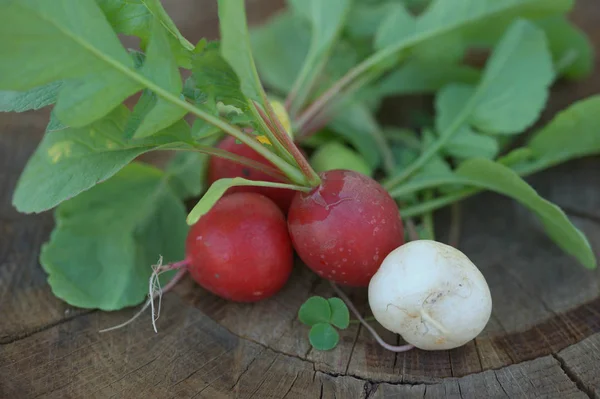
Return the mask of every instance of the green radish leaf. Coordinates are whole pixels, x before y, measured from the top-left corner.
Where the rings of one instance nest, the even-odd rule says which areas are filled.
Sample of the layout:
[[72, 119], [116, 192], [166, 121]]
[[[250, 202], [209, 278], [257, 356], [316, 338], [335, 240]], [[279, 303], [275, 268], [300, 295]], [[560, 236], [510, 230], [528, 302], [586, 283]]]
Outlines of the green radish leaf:
[[371, 55], [352, 71], [352, 78], [345, 81], [347, 87], [358, 82], [362, 85], [366, 85], [380, 76], [380, 74], [394, 65], [398, 56], [410, 49], [429, 41], [435, 41], [453, 34], [468, 35], [469, 31], [476, 32], [485, 30], [490, 21], [494, 21], [494, 25], [504, 29], [517, 18], [541, 18], [566, 12], [572, 7], [572, 0], [434, 0], [424, 12], [418, 16], [413, 24], [410, 19], [399, 12], [396, 16], [406, 24], [395, 26], [392, 16], [388, 16], [389, 20], [384, 22], [378, 31], [377, 40], [380, 49]]
[[187, 223], [191, 225], [195, 224], [203, 215], [210, 211], [213, 206], [225, 193], [230, 187], [243, 186], [269, 187], [307, 191], [310, 189], [304, 187], [281, 183], [270, 182], [250, 180], [239, 177], [234, 178], [226, 178], [215, 181], [210, 187], [205, 194], [194, 207], [189, 214], [187, 218]]
[[[141, 69], [142, 74], [175, 96], [180, 96], [183, 86], [177, 65], [170, 50], [165, 31], [162, 25], [155, 21], [144, 64]], [[144, 108], [136, 107], [134, 113], [135, 119], [141, 121], [135, 130], [134, 137], [139, 138], [148, 137], [173, 124], [184, 117], [187, 111], [176, 104], [167, 101], [146, 90], [143, 94], [151, 99], [141, 99]], [[138, 110], [142, 111], [136, 114]]]
[[468, 128], [463, 128], [453, 136], [445, 147], [445, 152], [449, 155], [458, 159], [466, 159], [476, 157], [480, 157], [490, 159], [495, 159], [499, 152], [499, 146], [497, 140], [493, 137], [476, 133]]
[[536, 25], [542, 28], [545, 32], [558, 74], [563, 75], [570, 79], [581, 79], [590, 75], [594, 67], [594, 53], [592, 45], [588, 37], [579, 28], [574, 25], [564, 16], [558, 16], [535, 21]]
[[233, 69], [239, 78], [241, 90], [245, 96], [255, 101], [264, 106], [264, 102], [266, 98], [253, 58], [247, 23], [244, 0], [218, 0], [218, 11], [220, 24], [221, 42], [221, 52], [222, 56], [229, 64]]
[[487, 64], [481, 80], [475, 91], [474, 96], [470, 101], [472, 108], [470, 122], [482, 131], [499, 134], [512, 134], [519, 133], [531, 126], [545, 106], [548, 95], [548, 90], [554, 78], [553, 66], [544, 33], [529, 22], [522, 20], [517, 20], [512, 24], [495, 49]]
[[336, 327], [342, 329], [346, 329], [349, 325], [349, 320], [350, 318], [349, 311], [345, 303], [339, 298], [329, 298], [328, 300], [331, 310], [331, 314], [330, 323]]
[[311, 28], [311, 40], [309, 49], [293, 88], [293, 100], [290, 106], [293, 114], [302, 107], [319, 74], [325, 65], [342, 29], [350, 8], [351, 0], [289, 0], [290, 5], [295, 9], [297, 13], [302, 15], [309, 21]]
[[324, 298], [320, 296], [312, 296], [303, 303], [298, 312], [298, 317], [301, 322], [307, 325], [312, 326], [319, 323], [328, 323], [332, 316], [332, 309], [329, 302]]
[[458, 83], [475, 84], [479, 79], [481, 74], [478, 70], [464, 65], [452, 64], [445, 65], [442, 69], [438, 63], [423, 62], [418, 60], [409, 60], [379, 82], [376, 87], [377, 94], [381, 96], [409, 95], [414, 94], [426, 94], [436, 92], [449, 83]]
[[396, 189], [392, 190], [390, 194], [394, 197], [404, 196], [417, 191], [438, 187], [444, 185], [463, 185], [493, 191], [515, 199], [537, 215], [544, 227], [549, 237], [564, 251], [579, 260], [581, 264], [588, 268], [596, 268], [595, 256], [584, 234], [571, 223], [566, 215], [559, 207], [539, 196], [535, 190], [530, 186], [513, 170], [508, 167], [496, 162], [481, 158], [472, 158], [462, 163], [453, 174], [436, 175], [412, 180]]
[[18, 210], [25, 213], [40, 212], [47, 210], [66, 200], [75, 196], [111, 176], [141, 154], [160, 147], [169, 148], [187, 147], [191, 139], [189, 128], [184, 120], [150, 138], [141, 140], [126, 140], [123, 133], [129, 112], [125, 106], [121, 105], [108, 116], [88, 126], [80, 128], [66, 128], [45, 135], [35, 152], [28, 162], [18, 182], [12, 202]]
[[44, 245], [41, 252], [40, 261], [48, 276], [48, 281], [55, 295], [71, 305], [83, 308], [111, 311], [138, 304], [144, 300], [148, 293], [148, 280], [152, 272], [152, 267], [162, 255], [165, 263], [183, 259], [188, 227], [185, 223], [185, 209], [182, 203], [171, 191], [162, 172], [150, 166], [133, 162], [107, 181], [60, 205], [55, 212], [56, 225], [49, 242]]
[[376, 32], [386, 18], [395, 10], [396, 6], [393, 1], [387, 1], [376, 4], [365, 4], [365, 2], [360, 2], [354, 1], [350, 10], [345, 28], [347, 32], [352, 38], [365, 39], [370, 39], [375, 36]]
[[577, 102], [561, 112], [549, 123], [531, 137], [527, 145], [533, 154], [537, 169], [546, 168], [576, 158], [600, 153], [600, 136], [599, 132], [600, 114], [600, 94]]
[[0, 67], [0, 90], [27, 90], [59, 80], [64, 80], [54, 110], [59, 120], [69, 126], [78, 127], [86, 125], [106, 115], [125, 99], [143, 87], [123, 71], [133, 71], [133, 61], [93, 0], [70, 1], [66, 0], [49, 1], [41, 0], [5, 0], [0, 3], [0, 57], [3, 61]]
[[381, 50], [413, 35], [416, 29], [417, 19], [401, 4], [395, 4], [381, 24], [376, 33], [374, 45], [376, 50]]
[[333, 349], [338, 344], [339, 340], [339, 335], [337, 331], [328, 323], [317, 323], [311, 327], [309, 334], [309, 340], [311, 344], [315, 349], [325, 351]]
[[183, 200], [199, 196], [206, 188], [206, 176], [210, 155], [196, 152], [178, 152], [167, 166], [166, 172], [169, 177], [169, 182], [174, 192]]
[[191, 67], [191, 53], [194, 49], [193, 45], [183, 37], [172, 20], [168, 15], [162, 6], [160, 0], [96, 0], [109, 22], [117, 33], [136, 36], [141, 39], [141, 47], [145, 48], [150, 39], [153, 24], [158, 22], [168, 33], [167, 39], [172, 52], [175, 55], [178, 65], [188, 69]]
[[221, 55], [220, 47], [218, 42], [211, 42], [206, 45], [203, 50], [195, 54], [193, 60], [192, 78], [188, 79], [187, 86], [194, 89], [194, 99], [197, 104], [204, 107], [215, 115], [219, 115], [218, 103], [234, 107], [240, 111], [246, 113], [250, 111], [248, 101], [242, 92], [240, 86], [240, 80], [229, 64], [225, 61]]
[[[447, 143], [444, 148], [445, 152], [449, 155], [460, 159], [464, 159], [474, 157], [482, 157], [490, 159], [494, 159], [497, 155], [499, 151], [499, 146], [497, 141], [494, 137], [482, 135], [475, 132], [468, 125], [464, 125], [457, 132], [447, 139]], [[451, 84], [447, 86], [438, 93], [435, 104], [436, 112], [436, 129], [439, 134], [451, 127], [452, 122], [459, 116], [461, 111], [468, 103], [474, 91], [471, 86]]]
[[62, 82], [58, 81], [59, 82], [52, 82], [45, 85], [33, 88], [24, 92], [14, 91], [0, 91], [0, 112], [22, 112], [30, 110], [36, 110], [55, 103]]
[[301, 67], [310, 47], [310, 29], [296, 16], [291, 11], [287, 10], [276, 15], [267, 22], [252, 29], [251, 36], [252, 49], [259, 72], [264, 83], [271, 88], [281, 93], [285, 94], [291, 91], [295, 78], [300, 72]]
[[457, 176], [466, 179], [471, 185], [480, 187], [500, 193], [515, 199], [536, 214], [544, 226], [547, 233], [563, 251], [577, 258], [586, 268], [596, 268], [596, 262], [595, 255], [583, 233], [573, 225], [565, 214], [559, 207], [544, 199], [512, 170], [500, 164], [488, 160], [478, 159], [472, 159], [460, 165], [456, 172]]
[[375, 169], [381, 162], [381, 147], [378, 143], [377, 136], [380, 132], [376, 121], [370, 110], [363, 104], [358, 101], [352, 99], [348, 99], [339, 108], [344, 110], [340, 113], [336, 113], [333, 119], [329, 124], [329, 128], [353, 145], [366, 161], [370, 168]]
[[497, 162], [505, 166], [511, 167], [511, 169], [518, 171], [519, 166], [522, 165], [528, 161], [533, 157], [533, 151], [526, 147], [520, 147], [522, 148], [517, 148], [511, 151], [507, 154], [497, 159]]

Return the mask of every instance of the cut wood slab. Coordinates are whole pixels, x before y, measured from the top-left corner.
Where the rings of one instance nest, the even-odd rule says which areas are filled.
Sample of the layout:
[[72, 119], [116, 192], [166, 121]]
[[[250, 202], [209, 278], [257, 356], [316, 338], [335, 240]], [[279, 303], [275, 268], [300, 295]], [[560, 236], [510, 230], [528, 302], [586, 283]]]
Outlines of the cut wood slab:
[[[463, 227], [459, 247], [478, 265], [490, 285], [494, 302], [492, 317], [484, 332], [475, 340], [456, 350], [432, 352], [418, 350], [397, 354], [382, 350], [365, 330], [355, 323], [341, 333], [340, 345], [330, 352], [311, 351], [305, 326], [297, 320], [297, 310], [309, 295], [333, 296], [330, 286], [298, 262], [288, 285], [274, 298], [252, 305], [232, 304], [209, 294], [187, 278], [165, 297], [156, 335], [152, 330], [149, 315], [120, 330], [100, 334], [98, 330], [127, 320], [136, 309], [107, 313], [73, 308], [53, 296], [37, 258], [42, 244], [47, 241], [54, 222], [50, 211], [36, 216], [19, 214], [11, 205], [11, 197], [19, 174], [41, 138], [48, 115], [47, 110], [19, 114], [0, 114], [0, 364], [0, 398], [375, 398], [600, 398], [600, 272], [585, 270], [550, 241], [530, 213], [512, 201], [490, 193], [479, 195], [463, 203]], [[559, 204], [586, 234], [597, 254], [600, 248], [600, 159], [591, 157], [563, 165], [529, 178], [532, 185], [545, 197]], [[215, 2], [206, 0], [172, 0], [165, 3], [186, 36], [194, 42], [202, 36], [216, 38], [217, 24]], [[543, 121], [578, 99], [600, 92], [600, 76], [596, 74], [583, 83], [558, 83]], [[572, 17], [592, 38], [600, 54], [600, 9], [594, 0], [579, 0]], [[248, 0], [250, 18], [257, 23], [282, 6], [282, 1]], [[369, 314], [365, 290], [353, 289], [348, 292], [364, 314]], [[437, 213], [440, 237], [447, 237], [448, 210]], [[375, 325], [385, 341], [401, 344], [399, 337]], [[189, 14], [202, 15], [200, 22], [188, 18]]]

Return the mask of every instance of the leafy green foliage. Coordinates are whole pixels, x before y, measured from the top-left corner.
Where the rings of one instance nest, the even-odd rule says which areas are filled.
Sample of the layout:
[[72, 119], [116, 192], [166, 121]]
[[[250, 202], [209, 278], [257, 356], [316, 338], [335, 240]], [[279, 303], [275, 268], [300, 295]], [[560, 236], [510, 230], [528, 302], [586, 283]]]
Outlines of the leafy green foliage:
[[536, 168], [553, 166], [559, 163], [580, 157], [600, 153], [600, 136], [598, 128], [600, 121], [600, 96], [594, 96], [587, 99], [579, 101], [560, 113], [546, 126], [534, 134], [527, 144], [527, 148], [531, 150], [532, 154], [536, 159]]
[[291, 6], [309, 21], [311, 28], [311, 42], [301, 70], [298, 75], [293, 90], [293, 103], [291, 104], [292, 114], [303, 106], [305, 100], [313, 86], [315, 81], [325, 64], [344, 23], [350, 8], [351, 0], [331, 0], [327, 1], [315, 0], [290, 0]]
[[563, 75], [571, 79], [580, 79], [590, 75], [594, 66], [594, 58], [592, 46], [589, 40], [581, 30], [573, 25], [566, 17], [560, 16], [556, 16], [536, 21], [536, 24], [544, 30], [549, 43], [558, 74]]
[[259, 103], [264, 105], [265, 96], [254, 61], [247, 24], [244, 4], [244, 0], [218, 0], [219, 15], [221, 39], [221, 53], [223, 57], [233, 69], [239, 78], [241, 90], [246, 97]]
[[133, 62], [93, 0], [69, 1], [20, 0], [0, 2], [0, 57], [4, 60], [0, 67], [0, 90], [26, 90], [60, 80], [64, 80], [55, 109], [56, 115], [60, 121], [70, 126], [79, 127], [86, 125], [104, 116], [129, 96], [140, 89], [141, 85], [121, 70], [133, 67]]
[[199, 196], [206, 188], [206, 173], [210, 156], [199, 152], [178, 152], [166, 168], [166, 173], [169, 177], [169, 182], [174, 192], [183, 200], [190, 198]]
[[554, 77], [551, 58], [543, 32], [524, 20], [517, 20], [507, 31], [503, 38], [495, 49], [471, 101], [474, 105], [471, 123], [486, 132], [502, 134], [512, 134], [521, 132], [532, 124], [540, 113], [544, 106], [548, 95], [548, 89]]
[[162, 6], [160, 0], [96, 0], [109, 22], [117, 33], [136, 36], [141, 39], [141, 47], [145, 49], [151, 37], [152, 26], [158, 23], [168, 32], [167, 38], [170, 49], [175, 56], [179, 65], [188, 69], [191, 67], [191, 53], [194, 49], [193, 45], [183, 37], [175, 25]]
[[587, 268], [596, 268], [596, 262], [594, 254], [586, 238], [569, 220], [562, 210], [557, 206], [539, 196], [515, 171], [499, 163], [481, 158], [472, 158], [462, 163], [453, 173], [433, 175], [414, 180], [396, 190], [392, 190], [391, 195], [395, 197], [405, 195], [412, 192], [445, 185], [466, 186], [490, 190], [513, 198], [536, 214], [544, 226], [547, 233], [561, 249], [579, 260]]
[[318, 296], [312, 296], [304, 302], [304, 303], [300, 308], [298, 314], [299, 320], [303, 323], [310, 326], [320, 323], [328, 323], [332, 316], [332, 309], [329, 303], [325, 298]]
[[384, 78], [376, 86], [378, 95], [383, 96], [421, 94], [433, 93], [450, 83], [459, 83], [474, 84], [478, 82], [480, 77], [479, 71], [471, 67], [455, 64], [446, 64], [442, 70], [438, 62], [424, 62], [417, 60], [409, 60]]
[[[144, 63], [141, 69], [142, 74], [175, 96], [180, 96], [183, 86], [178, 68], [172, 53], [170, 52], [166, 34], [161, 23], [155, 22]], [[187, 111], [178, 105], [158, 97], [147, 89], [144, 93], [145, 98], [141, 98], [142, 107], [136, 107], [133, 114], [139, 123], [135, 128], [134, 137], [139, 138], [150, 136], [180, 120], [184, 117]]]
[[119, 106], [116, 110], [101, 120], [82, 128], [67, 128], [46, 134], [34, 154], [30, 159], [18, 182], [12, 202], [20, 212], [41, 212], [51, 208], [63, 201], [73, 197], [90, 188], [99, 182], [107, 179], [141, 154], [160, 147], [167, 148], [186, 147], [190, 139], [189, 127], [182, 121], [150, 138], [141, 140], [126, 140], [123, 133], [129, 112], [125, 106]]
[[234, 71], [221, 55], [220, 47], [218, 42], [211, 42], [195, 55], [193, 59], [193, 79], [190, 84], [196, 91], [194, 95], [195, 102], [205, 107], [215, 115], [219, 113], [218, 104], [220, 102], [234, 107], [241, 111], [249, 112], [249, 104], [240, 87], [240, 81]]
[[62, 83], [63, 82], [54, 82], [22, 92], [14, 91], [0, 91], [0, 112], [22, 112], [30, 110], [36, 110], [47, 106], [53, 104], [56, 100], [57, 95]]
[[272, 89], [282, 93], [287, 93], [291, 90], [296, 77], [299, 73], [310, 45], [310, 31], [302, 19], [296, 17], [291, 11], [288, 10], [277, 15], [266, 23], [253, 29], [251, 33], [251, 41], [253, 54], [263, 82]]
[[339, 340], [339, 334], [331, 324], [327, 323], [317, 323], [311, 327], [309, 334], [309, 340], [311, 344], [315, 349], [325, 351], [333, 349], [338, 344]]
[[347, 307], [341, 299], [337, 298], [332, 298], [326, 299], [320, 296], [313, 296], [306, 300], [299, 310], [298, 317], [301, 322], [311, 327], [309, 334], [309, 340], [311, 344], [315, 349], [325, 351], [333, 349], [339, 341], [339, 335], [334, 326], [340, 329], [346, 329], [349, 325], [349, 312]]
[[73, 306], [111, 311], [138, 304], [143, 301], [148, 291], [148, 280], [152, 272], [152, 266], [161, 254], [167, 262], [181, 260], [184, 255], [184, 245], [187, 232], [184, 206], [171, 190], [162, 172], [152, 167], [133, 163], [107, 181], [60, 205], [55, 212], [57, 226], [41, 253], [41, 263], [48, 275], [48, 281], [55, 295]]

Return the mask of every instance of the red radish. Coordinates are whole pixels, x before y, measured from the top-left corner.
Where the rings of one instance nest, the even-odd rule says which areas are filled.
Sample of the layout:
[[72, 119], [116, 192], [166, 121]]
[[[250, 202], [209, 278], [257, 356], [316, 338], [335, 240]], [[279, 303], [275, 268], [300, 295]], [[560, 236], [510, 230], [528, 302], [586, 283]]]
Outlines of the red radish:
[[288, 226], [294, 247], [302, 260], [315, 272], [322, 277], [341, 284], [366, 287], [386, 256], [392, 251], [404, 243], [403, 227], [398, 208], [394, 201], [381, 185], [371, 178], [357, 172], [346, 170], [330, 170], [320, 174], [322, 184], [309, 193], [296, 193], [288, 213]]
[[191, 227], [186, 242], [187, 266], [191, 276], [202, 287], [225, 299], [241, 302], [254, 302], [272, 296], [284, 286], [290, 275], [293, 264], [293, 251], [284, 215], [280, 209], [267, 197], [254, 193], [235, 193], [221, 198], [207, 214], [203, 215], [197, 223]]
[[[259, 180], [273, 182], [282, 182], [262, 172], [223, 158], [212, 156], [209, 162], [208, 175], [208, 180], [209, 184], [223, 178], [242, 177], [251, 180]], [[227, 194], [238, 192], [252, 192], [262, 194], [266, 196], [272, 200], [286, 213], [295, 194], [294, 190], [266, 187], [241, 186], [230, 188], [227, 192]], [[242, 143], [237, 144], [235, 137], [228, 136], [220, 142], [217, 147], [221, 149], [250, 159], [264, 164], [273, 167], [273, 165], [261, 155], [248, 146]]]

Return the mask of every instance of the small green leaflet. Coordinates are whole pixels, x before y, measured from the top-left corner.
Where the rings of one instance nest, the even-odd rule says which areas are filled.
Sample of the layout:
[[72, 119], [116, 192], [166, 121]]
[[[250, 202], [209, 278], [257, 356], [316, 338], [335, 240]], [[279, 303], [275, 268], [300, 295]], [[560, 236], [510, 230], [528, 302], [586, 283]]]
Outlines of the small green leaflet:
[[36, 110], [47, 106], [53, 104], [56, 100], [57, 95], [62, 83], [59, 81], [57, 82], [52, 82], [42, 86], [33, 88], [24, 92], [12, 91], [0, 91], [0, 112], [22, 112], [30, 110]]
[[136, 36], [141, 39], [142, 48], [145, 48], [150, 38], [153, 24], [160, 23], [168, 33], [168, 43], [180, 66], [189, 69], [191, 66], [191, 53], [194, 49], [193, 45], [183, 37], [175, 25], [162, 6], [160, 0], [96, 0], [109, 22], [117, 33]]
[[312, 326], [318, 323], [328, 323], [332, 316], [332, 309], [329, 303], [325, 298], [318, 296], [314, 296], [306, 300], [300, 308], [298, 313], [298, 317], [301, 322], [307, 325]]
[[315, 349], [324, 351], [332, 349], [336, 346], [339, 341], [339, 335], [334, 326], [340, 329], [344, 329], [348, 327], [350, 322], [348, 309], [344, 302], [338, 298], [332, 298], [326, 299], [320, 296], [313, 296], [306, 300], [299, 310], [298, 317], [302, 323], [311, 327], [309, 334], [309, 340], [311, 344]]
[[0, 3], [0, 57], [3, 61], [0, 67], [0, 90], [26, 90], [58, 80], [64, 80], [54, 111], [59, 120], [67, 125], [77, 127], [86, 125], [104, 116], [129, 96], [140, 89], [141, 85], [123, 73], [121, 69], [133, 69], [133, 60], [122, 46], [116, 35], [93, 0], [5, 0]]
[[302, 67], [296, 79], [292, 92], [294, 96], [290, 109], [293, 115], [302, 107], [319, 74], [327, 61], [347, 17], [351, 4], [350, 0], [289, 0], [291, 6], [308, 20], [312, 29], [310, 46]]
[[162, 255], [165, 263], [181, 260], [184, 256], [184, 248], [188, 227], [185, 222], [185, 207], [170, 189], [164, 174], [159, 169], [133, 162], [107, 181], [60, 205], [55, 212], [56, 226], [48, 243], [43, 246], [40, 259], [44, 269], [48, 274], [48, 281], [55, 295], [73, 306], [111, 311], [139, 304], [148, 295], [148, 280], [152, 272], [152, 267]]
[[548, 124], [532, 136], [527, 145], [532, 152], [536, 164], [544, 168], [549, 167], [576, 158], [600, 153], [600, 94], [577, 102], [561, 112]]
[[[175, 96], [180, 96], [183, 86], [178, 68], [169, 47], [166, 34], [161, 23], [155, 22], [144, 63], [141, 69], [142, 74]], [[143, 108], [136, 107], [132, 116], [140, 120], [135, 130], [134, 137], [141, 138], [149, 136], [171, 125], [184, 117], [187, 111], [179, 106], [158, 97], [152, 92], [145, 90], [143, 95], [152, 99], [142, 98]], [[140, 109], [144, 111], [141, 115], [136, 113]], [[152, 106], [148, 108], [148, 101], [152, 102]]]
[[330, 322], [336, 327], [342, 329], [346, 329], [349, 325], [349, 312], [347, 307], [343, 301], [339, 298], [334, 297], [327, 300], [331, 309], [331, 315]]
[[245, 96], [255, 101], [264, 106], [264, 102], [266, 97], [254, 63], [247, 24], [244, 0], [218, 0], [218, 11], [220, 24], [221, 42], [221, 53], [224, 59], [228, 62], [235, 72], [240, 80], [241, 90]]
[[141, 154], [160, 147], [169, 148], [187, 147], [187, 143], [191, 141], [189, 126], [182, 121], [150, 138], [142, 140], [126, 140], [123, 136], [124, 127], [129, 115], [128, 109], [123, 104], [108, 116], [88, 126], [80, 128], [67, 128], [46, 134], [34, 154], [29, 160], [18, 182], [13, 199], [13, 203], [19, 211], [27, 213], [44, 211], [53, 207], [63, 201], [73, 197], [111, 176]]
[[311, 344], [315, 349], [325, 351], [333, 349], [338, 344], [339, 340], [339, 334], [331, 324], [327, 323], [317, 323], [311, 327], [309, 334], [309, 340]]
[[187, 218], [187, 223], [191, 225], [195, 224], [203, 215], [210, 211], [213, 206], [225, 193], [229, 188], [237, 186], [247, 186], [270, 187], [305, 191], [309, 191], [309, 188], [287, 184], [262, 181], [255, 181], [246, 179], [239, 177], [234, 178], [226, 178], [218, 180], [212, 184], [205, 194], [190, 212]]
[[390, 192], [393, 197], [402, 196], [409, 193], [443, 185], [464, 185], [497, 192], [515, 199], [536, 214], [544, 226], [547, 233], [563, 251], [577, 258], [586, 268], [596, 268], [595, 256], [586, 238], [569, 220], [562, 210], [557, 206], [539, 196], [515, 171], [499, 163], [481, 158], [471, 158], [460, 165], [454, 173], [434, 176], [411, 181]]

